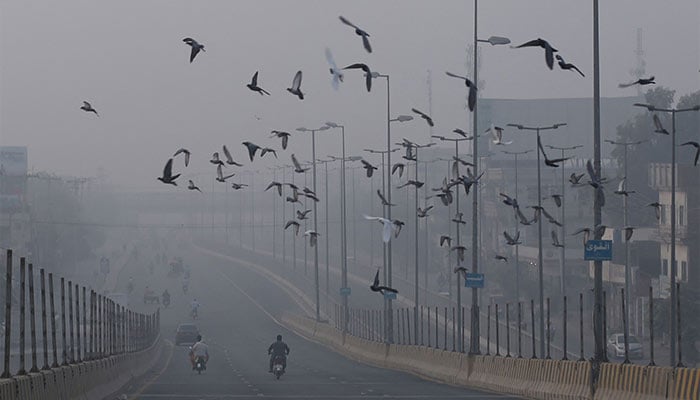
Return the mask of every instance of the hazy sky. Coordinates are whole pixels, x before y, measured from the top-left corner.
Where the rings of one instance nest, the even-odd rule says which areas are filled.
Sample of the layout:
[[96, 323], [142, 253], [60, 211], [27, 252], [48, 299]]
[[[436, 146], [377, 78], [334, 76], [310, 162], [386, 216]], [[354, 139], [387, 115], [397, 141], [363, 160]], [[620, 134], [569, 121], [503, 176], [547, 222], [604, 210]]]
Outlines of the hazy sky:
[[[162, 188], [156, 179], [168, 157], [182, 145], [193, 151], [193, 163], [183, 174], [208, 181], [215, 171], [207, 159], [225, 143], [239, 160], [246, 160], [242, 140], [280, 148], [278, 139], [268, 139], [270, 129], [294, 131], [298, 126], [315, 127], [329, 120], [347, 124], [348, 154], [359, 154], [363, 148], [385, 146], [385, 81], [377, 80], [371, 93], [366, 92], [361, 72], [349, 71], [339, 91], [332, 90], [323, 48], [330, 47], [339, 66], [365, 61], [372, 69], [391, 75], [392, 114], [410, 113], [411, 106], [428, 111], [427, 71], [432, 69], [434, 133], [447, 133], [457, 126], [469, 131], [464, 107], [465, 87], [444, 75], [445, 70], [464, 74], [467, 48], [473, 33], [473, 1], [416, 1], [412, 0], [316, 1], [151, 1], [47, 1], [2, 0], [0, 6], [0, 145], [28, 145], [30, 168], [77, 176], [95, 176], [97, 167], [104, 167], [113, 182], [133, 188]], [[542, 50], [483, 46], [480, 78], [487, 82], [480, 95], [491, 98], [532, 98], [587, 97], [592, 95], [592, 1], [574, 0], [482, 0], [479, 11], [479, 37], [507, 36], [516, 44], [539, 37], [549, 40], [567, 60], [583, 69], [586, 79], [568, 71], [546, 69]], [[636, 28], [643, 28], [646, 69], [659, 83], [685, 93], [700, 89], [700, 2], [696, 0], [601, 0], [601, 84], [603, 96], [633, 95], [636, 89], [618, 90], [617, 83], [630, 80], [630, 70], [635, 66]], [[280, 162], [289, 163], [292, 151], [301, 159], [310, 159], [310, 137], [294, 132], [288, 152], [280, 152]], [[428, 132], [422, 120], [393, 126], [395, 140], [405, 137], [425, 142]], [[370, 32], [374, 52], [367, 55], [355, 33], [337, 19], [341, 14]], [[339, 133], [319, 133], [317, 155], [339, 154]], [[308, 97], [303, 102], [286, 92], [296, 70], [304, 70], [302, 89]], [[189, 48], [181, 40], [190, 35], [207, 47], [190, 65]], [[256, 70], [260, 71], [259, 84], [273, 94], [263, 98], [244, 87]], [[82, 100], [89, 100], [100, 113], [100, 118], [79, 110]], [[276, 164], [272, 158], [254, 163], [256, 169]], [[175, 168], [182, 171], [181, 159]]]

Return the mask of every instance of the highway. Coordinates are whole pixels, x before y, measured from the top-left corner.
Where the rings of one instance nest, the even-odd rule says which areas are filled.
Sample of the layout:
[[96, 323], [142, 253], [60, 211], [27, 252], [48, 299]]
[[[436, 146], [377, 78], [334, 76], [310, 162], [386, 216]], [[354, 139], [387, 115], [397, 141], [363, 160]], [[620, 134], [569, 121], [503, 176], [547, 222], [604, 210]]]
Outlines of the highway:
[[[131, 384], [123, 393], [132, 399], [256, 399], [261, 397], [279, 399], [355, 399], [378, 398], [403, 399], [506, 399], [511, 397], [469, 390], [425, 380], [411, 374], [377, 368], [350, 360], [318, 344], [309, 341], [281, 327], [275, 320], [284, 312], [300, 312], [299, 306], [284, 292], [253, 270], [238, 263], [198, 251], [193, 248], [185, 256], [185, 263], [191, 265], [192, 277], [190, 292], [184, 297], [178, 279], [153, 277], [148, 280], [156, 291], [166, 288], [173, 293], [173, 305], [162, 312], [162, 332], [164, 338], [172, 342], [177, 324], [191, 321], [188, 315], [189, 303], [195, 297], [201, 304], [200, 318], [196, 322], [210, 348], [211, 358], [206, 372], [198, 376], [191, 368], [187, 356], [188, 348], [169, 346], [163, 362], [149, 375]], [[267, 370], [268, 364], [267, 347], [281, 333], [291, 349], [286, 373], [278, 382]], [[139, 282], [135, 293], [139, 293]]]

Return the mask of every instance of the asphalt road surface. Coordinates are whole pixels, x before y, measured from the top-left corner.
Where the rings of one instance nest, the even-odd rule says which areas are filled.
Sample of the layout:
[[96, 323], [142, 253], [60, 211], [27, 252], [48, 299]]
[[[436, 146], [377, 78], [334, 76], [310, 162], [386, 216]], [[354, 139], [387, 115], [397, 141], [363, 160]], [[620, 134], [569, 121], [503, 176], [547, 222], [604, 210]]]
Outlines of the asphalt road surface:
[[[287, 311], [300, 312], [297, 304], [274, 284], [266, 281], [257, 273], [241, 265], [194, 251], [184, 261], [192, 267], [192, 279], [190, 291], [186, 296], [182, 294], [179, 280], [163, 281], [159, 285], [173, 293], [172, 307], [162, 311], [162, 330], [164, 338], [174, 342], [174, 331], [179, 322], [193, 322], [188, 315], [189, 303], [194, 297], [201, 303], [200, 318], [195, 321], [209, 346], [211, 357], [206, 371], [200, 376], [190, 369], [187, 346], [169, 347], [161, 367], [156, 368], [157, 372], [133, 384], [126, 393], [129, 398], [148, 400], [163, 399], [257, 399], [261, 397], [279, 399], [364, 399], [371, 398], [408, 399], [506, 399], [511, 397], [475, 391], [425, 380], [411, 374], [373, 367], [346, 358], [321, 345], [309, 341], [279, 326], [275, 318]], [[278, 381], [268, 371], [267, 347], [280, 333], [291, 348], [286, 374]]]

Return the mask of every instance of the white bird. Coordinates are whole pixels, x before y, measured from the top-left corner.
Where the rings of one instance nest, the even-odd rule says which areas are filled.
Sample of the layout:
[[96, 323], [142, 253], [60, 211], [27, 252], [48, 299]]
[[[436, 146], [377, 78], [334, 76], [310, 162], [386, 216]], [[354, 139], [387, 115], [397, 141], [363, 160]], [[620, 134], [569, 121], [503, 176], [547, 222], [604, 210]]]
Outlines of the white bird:
[[235, 173], [225, 176], [223, 174], [222, 165], [217, 165], [217, 175], [216, 180], [219, 182], [224, 182], [228, 179], [236, 175], [235, 174]]
[[617, 190], [614, 191], [615, 194], [627, 196], [632, 193], [635, 193], [635, 191], [628, 191], [626, 188], [626, 177], [623, 177], [621, 181], [619, 182]]
[[194, 39], [188, 37], [183, 39], [183, 43], [184, 42], [191, 47], [190, 62], [191, 63], [192, 63], [196, 56], [200, 51], [205, 52], [204, 45], [203, 45], [199, 43]]
[[304, 95], [300, 88], [301, 83], [302, 79], [302, 72], [300, 69], [295, 75], [293, 79], [292, 86], [289, 88], [287, 88], [287, 91], [297, 96], [300, 100], [304, 100]]
[[318, 236], [320, 236], [320, 233], [318, 233], [312, 230], [307, 230], [304, 234], [304, 236], [308, 236], [309, 237], [310, 247], [315, 247], [317, 244], [318, 240]]
[[341, 69], [339, 69], [337, 65], [329, 48], [325, 48], [325, 53], [326, 59], [329, 65], [330, 72], [332, 76], [332, 81], [331, 81], [333, 89], [338, 90], [339, 83], [343, 82], [344, 77]]
[[382, 239], [384, 243], [388, 243], [390, 241], [392, 234], [396, 229], [394, 222], [388, 219], [380, 217], [376, 217], [364, 215], [363, 217], [367, 220], [380, 222], [383, 226], [382, 235]]
[[93, 108], [89, 102], [85, 101], [83, 101], [83, 105], [79, 108], [82, 110], [88, 112], [92, 112], [97, 116], [99, 117], [99, 115], [97, 111]]
[[496, 126], [492, 126], [485, 131], [487, 132], [491, 132], [493, 137], [492, 142], [493, 144], [498, 145], [508, 145], [513, 143], [513, 141], [509, 141], [505, 142], [502, 139], [503, 132], [503, 128]]

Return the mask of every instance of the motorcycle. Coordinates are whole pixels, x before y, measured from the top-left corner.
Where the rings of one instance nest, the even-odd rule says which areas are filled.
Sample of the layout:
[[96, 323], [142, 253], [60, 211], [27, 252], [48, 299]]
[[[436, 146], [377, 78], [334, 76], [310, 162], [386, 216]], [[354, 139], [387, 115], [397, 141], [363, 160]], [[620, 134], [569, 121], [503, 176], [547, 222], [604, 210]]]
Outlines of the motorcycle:
[[170, 297], [164, 296], [162, 302], [162, 303], [165, 308], [169, 307], [170, 303]]
[[191, 317], [193, 320], [198, 318], [198, 310], [195, 308], [194, 307], [191, 311]]
[[276, 379], [278, 379], [285, 373], [284, 362], [284, 358], [280, 356], [276, 356], [273, 361], [273, 374], [275, 375]]
[[206, 361], [204, 357], [200, 356], [198, 356], [195, 360], [195, 369], [200, 375], [203, 370], [206, 370]]
[[186, 283], [182, 285], [183, 294], [187, 294], [188, 288], [188, 283], [187, 285]]

